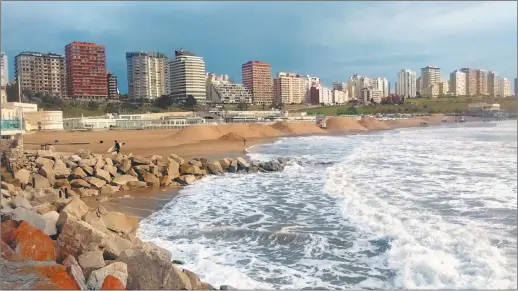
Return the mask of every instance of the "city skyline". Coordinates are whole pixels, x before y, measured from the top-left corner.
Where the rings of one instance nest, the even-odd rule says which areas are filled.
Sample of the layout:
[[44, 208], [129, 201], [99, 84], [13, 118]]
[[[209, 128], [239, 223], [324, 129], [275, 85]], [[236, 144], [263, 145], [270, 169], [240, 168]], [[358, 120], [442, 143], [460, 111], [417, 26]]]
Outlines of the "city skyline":
[[[441, 67], [442, 78], [447, 79], [450, 72], [463, 67], [491, 69], [512, 80], [516, 75], [516, 3], [510, 2], [491, 3], [485, 2], [451, 2], [423, 3], [389, 2], [379, 3], [325, 2], [316, 7], [311, 2], [269, 3], [215, 2], [156, 2], [143, 4], [136, 2], [81, 2], [41, 3], [3, 2], [2, 49], [8, 54], [9, 74], [13, 80], [14, 56], [23, 51], [51, 52], [64, 55], [64, 46], [73, 41], [90, 41], [106, 46], [107, 70], [117, 75], [120, 92], [127, 93], [126, 52], [137, 51], [163, 52], [170, 58], [174, 56], [174, 49], [185, 48], [204, 58], [208, 72], [227, 74], [237, 82], [241, 82], [241, 64], [253, 60], [260, 60], [271, 64], [273, 77], [280, 72], [291, 72], [320, 77], [325, 85], [329, 86], [335, 81], [345, 81], [353, 74], [376, 77], [386, 77], [393, 85], [400, 69], [410, 69], [417, 72], [423, 67], [431, 64]], [[378, 18], [363, 19], [357, 9], [374, 14]], [[425, 11], [438, 14], [432, 20], [422, 16]], [[267, 11], [271, 22], [266, 24], [259, 20]], [[477, 15], [485, 15], [469, 25], [465, 22]], [[399, 31], [403, 22], [413, 23], [404, 31]], [[308, 11], [312, 11], [312, 19], [304, 19]], [[225, 25], [228, 19], [239, 25]], [[176, 17], [165, 17], [174, 10]], [[192, 33], [174, 33], [184, 31], [188, 28]], [[113, 12], [116, 17], [104, 18]], [[24, 25], [19, 25], [19, 19], [24, 19]], [[429, 45], [429, 39], [434, 39], [433, 46]], [[257, 13], [247, 14], [252, 9]]]

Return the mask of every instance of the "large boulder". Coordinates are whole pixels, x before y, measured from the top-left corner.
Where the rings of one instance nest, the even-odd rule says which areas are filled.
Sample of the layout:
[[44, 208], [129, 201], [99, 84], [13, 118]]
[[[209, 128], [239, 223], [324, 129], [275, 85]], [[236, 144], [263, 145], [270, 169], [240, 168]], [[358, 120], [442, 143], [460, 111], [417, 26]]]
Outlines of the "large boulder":
[[73, 170], [72, 171], [70, 177], [74, 179], [82, 179], [86, 177], [87, 177], [87, 175], [85, 171], [80, 167], [77, 167]]
[[202, 168], [203, 165], [201, 161], [197, 160], [193, 160], [195, 159], [191, 160], [188, 163], [195, 166], [199, 168]]
[[15, 178], [19, 180], [24, 185], [29, 184], [27, 183], [31, 182], [31, 172], [26, 169], [21, 169], [15, 172]]
[[31, 176], [33, 176], [33, 187], [36, 189], [43, 189], [48, 188], [51, 186], [48, 179], [40, 174], [35, 173]]
[[237, 160], [233, 159], [235, 160], [231, 160], [231, 162], [228, 168], [227, 169], [228, 172], [232, 173], [236, 173], [238, 170], [238, 164]]
[[23, 197], [19, 196], [17, 196], [12, 199], [11, 199], [10, 203], [12, 208], [17, 208], [22, 207], [28, 209], [32, 209], [33, 206], [32, 205], [28, 200]]
[[223, 158], [225, 159], [221, 159], [219, 162], [221, 166], [224, 170], [227, 170], [229, 167], [231, 163], [231, 160], [228, 158]]
[[[2, 223], [2, 240], [8, 244], [17, 254], [24, 258], [35, 261], [56, 261], [56, 254], [54, 244], [51, 238], [41, 230], [32, 226], [28, 221], [23, 221], [13, 224], [12, 222], [6, 221]], [[9, 228], [5, 226], [10, 224]]]
[[197, 180], [195, 176], [193, 175], [183, 175], [179, 177], [174, 180], [176, 181], [182, 185], [190, 185], [196, 183]]
[[91, 186], [91, 184], [86, 181], [82, 179], [75, 179], [71, 181], [70, 180], [70, 184], [72, 188], [90, 188]]
[[130, 181], [125, 185], [127, 185], [129, 189], [134, 189], [147, 187], [147, 183], [143, 181], [138, 181], [139, 180], [135, 181]]
[[112, 180], [111, 184], [115, 186], [122, 186], [127, 184], [128, 182], [133, 181], [137, 181], [139, 180], [135, 177], [130, 175], [122, 175], [117, 177], [116, 177]]
[[88, 278], [87, 283], [88, 288], [94, 290], [100, 290], [107, 276], [112, 276], [116, 278], [121, 282], [124, 287], [126, 287], [128, 279], [128, 268], [126, 263], [120, 262], [114, 262], [100, 269], [93, 271]]
[[98, 177], [85, 177], [84, 180], [93, 186], [93, 188], [97, 189], [101, 189], [102, 187], [106, 185], [107, 182], [105, 180], [97, 178]]
[[107, 275], [102, 284], [101, 289], [102, 290], [126, 290], [126, 289], [123, 283], [117, 278], [111, 275]]
[[47, 224], [51, 224], [43, 216], [25, 208], [21, 207], [12, 210], [11, 215], [13, 220], [21, 221], [25, 221], [34, 227], [42, 231], [47, 231], [51, 232], [46, 235], [52, 235], [56, 234], [55, 225], [54, 223], [54, 229], [52, 232], [52, 227], [50, 226], [47, 227]]
[[66, 267], [67, 271], [70, 275], [75, 281], [77, 283], [81, 290], [87, 290], [86, 280], [84, 276], [83, 272], [76, 259], [72, 256], [68, 256], [63, 262], [63, 265]]
[[259, 168], [267, 172], [272, 172], [281, 171], [284, 169], [284, 165], [276, 161], [271, 161], [267, 162], [259, 164]]
[[150, 158], [145, 157], [141, 156], [133, 156], [131, 159], [133, 165], [148, 165], [152, 162]]
[[47, 234], [51, 236], [57, 234], [57, 227], [56, 229], [57, 222], [59, 218], [59, 213], [55, 211], [50, 211], [42, 215], [45, 219], [46, 221], [46, 225], [44, 231]]
[[97, 171], [99, 169], [103, 169], [103, 168], [106, 164], [105, 160], [103, 160], [105, 159], [101, 157], [103, 156], [99, 156], [98, 158], [97, 156], [96, 164], [94, 166], [94, 170]]
[[67, 166], [62, 160], [58, 159], [57, 159], [54, 164], [53, 169], [55, 176], [55, 177], [59, 179], [66, 178], [70, 175], [70, 169], [67, 168]]
[[94, 210], [87, 213], [84, 217], [84, 221], [86, 222], [95, 228], [103, 232], [107, 232], [107, 228], [102, 218], [98, 215], [97, 211]]
[[183, 175], [201, 175], [202, 173], [201, 169], [198, 166], [187, 163], [185, 163], [180, 166], [180, 174]]
[[80, 219], [84, 216], [89, 212], [89, 208], [80, 198], [76, 197], [72, 199], [68, 203], [61, 211], [61, 213], [66, 213], [78, 219]]
[[74, 154], [70, 156], [69, 159], [70, 160], [77, 163], [78, 162], [82, 160], [82, 158], [78, 155]]
[[100, 194], [103, 195], [107, 195], [117, 193], [115, 192], [119, 191], [119, 186], [105, 185], [100, 190]]
[[79, 220], [72, 216], [63, 212], [59, 214], [62, 222], [61, 232], [58, 237], [57, 244], [57, 251], [58, 261], [65, 258], [69, 255], [76, 257], [83, 253], [90, 251], [102, 251], [104, 246], [103, 243], [106, 238], [107, 234], [103, 233], [84, 221]]
[[151, 173], [144, 173], [142, 176], [143, 180], [147, 183], [147, 186], [156, 187], [160, 187], [160, 179], [153, 174]]
[[105, 259], [110, 260], [115, 260], [123, 251], [132, 247], [132, 242], [128, 240], [118, 236], [114, 234], [109, 234], [105, 238], [102, 244], [104, 247], [104, 252], [103, 254]]
[[102, 218], [107, 228], [115, 232], [119, 233], [128, 234], [134, 231], [138, 226], [138, 219], [119, 212], [108, 212], [107, 214], [102, 216]]
[[105, 266], [104, 258], [103, 257], [103, 253], [100, 251], [89, 251], [91, 252], [86, 252], [82, 254], [78, 257], [78, 262], [83, 271], [85, 278], [86, 276], [87, 279], [91, 272], [97, 269], [99, 269]]
[[79, 188], [78, 191], [80, 195], [81, 198], [85, 197], [98, 196], [100, 192], [99, 190], [95, 189]]
[[166, 169], [166, 173], [165, 174], [171, 178], [169, 179], [174, 179], [180, 176], [180, 164], [176, 161], [172, 159], [170, 159]]
[[208, 167], [209, 169], [211, 174], [218, 175], [222, 175], [224, 170], [219, 161], [214, 161], [210, 163], [209, 162]]
[[173, 159], [175, 161], [179, 164], [183, 164], [185, 162], [184, 159], [175, 154], [170, 154], [169, 158]]
[[132, 165], [130, 160], [129, 159], [125, 159], [119, 164], [118, 168], [122, 173], [126, 174], [130, 170]]
[[81, 165], [81, 169], [89, 176], [93, 176], [94, 174], [94, 168], [86, 165], [82, 166]]
[[102, 169], [97, 169], [95, 172], [95, 177], [96, 177], [105, 181], [108, 183], [110, 183], [112, 179], [110, 173]]
[[57, 207], [49, 202], [45, 202], [43, 203], [38, 205], [33, 208], [38, 214], [43, 215], [49, 212], [58, 210], [57, 209]]
[[[117, 169], [113, 164], [109, 164], [107, 162], [103, 168], [106, 172], [110, 173], [111, 176], [115, 176], [117, 173]], [[111, 163], [111, 160], [110, 161]]]
[[47, 166], [51, 168], [53, 167], [54, 163], [54, 161], [53, 160], [41, 157], [38, 157], [35, 161], [36, 166], [39, 168], [40, 168], [46, 165]]
[[250, 165], [244, 158], [240, 157], [239, 156], [236, 160], [237, 162], [239, 167], [243, 169], [247, 169], [251, 166]]

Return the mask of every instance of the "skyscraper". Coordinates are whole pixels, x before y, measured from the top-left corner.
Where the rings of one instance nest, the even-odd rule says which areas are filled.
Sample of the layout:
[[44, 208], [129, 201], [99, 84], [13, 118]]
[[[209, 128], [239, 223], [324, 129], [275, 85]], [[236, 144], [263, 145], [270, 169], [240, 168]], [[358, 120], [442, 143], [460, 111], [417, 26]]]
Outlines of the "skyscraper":
[[271, 68], [270, 64], [264, 62], [258, 61], [250, 61], [242, 65], [242, 76], [243, 84], [252, 92], [253, 98], [253, 103], [258, 104], [271, 104], [273, 101], [273, 84]]
[[462, 68], [460, 71], [466, 74], [466, 80], [465, 82], [466, 84], [466, 94], [464, 95], [471, 96], [475, 96], [477, 92], [477, 69], [469, 68]]
[[20, 52], [15, 58], [14, 67], [15, 65], [15, 74], [20, 83], [20, 87], [22, 90], [27, 89], [34, 93], [41, 93], [62, 98], [67, 97], [66, 84], [65, 57], [61, 55], [50, 53], [26, 52]]
[[466, 75], [465, 73], [458, 70], [456, 70], [450, 74], [450, 93], [451, 91], [454, 96], [465, 96], [466, 94]]
[[440, 68], [431, 66], [427, 66], [427, 67], [421, 69], [421, 96], [434, 97], [436, 90], [433, 89], [433, 85], [437, 84], [442, 81], [441, 80], [440, 73]]
[[384, 98], [388, 97], [389, 93], [389, 83], [387, 79], [378, 77], [379, 78], [374, 78], [372, 81], [372, 85], [374, 89], [376, 89], [381, 92], [381, 97]]
[[487, 96], [488, 94], [488, 83], [487, 85], [488, 80], [487, 75], [487, 70], [477, 69], [476, 72], [476, 95], [479, 96]]
[[0, 66], [0, 72], [1, 76], [0, 87], [5, 87], [7, 84], [9, 80], [8, 71], [8, 58], [6, 54], [2, 51], [1, 53]]
[[289, 73], [279, 72], [278, 77], [273, 80], [273, 85], [274, 91], [275, 101], [279, 103], [286, 104], [296, 103], [297, 104], [304, 103], [306, 98], [306, 92], [301, 79], [296, 73]]
[[108, 93], [106, 63], [105, 49], [104, 45], [100, 45], [90, 42], [73, 42], [65, 46], [67, 90], [68, 97], [80, 99], [85, 99], [100, 100], [108, 97]]
[[115, 99], [119, 98], [118, 88], [117, 83], [117, 79], [116, 75], [112, 73], [108, 73], [107, 75], [108, 89], [108, 97], [111, 99]]
[[168, 62], [166, 54], [151, 52], [127, 52], [126, 54], [128, 86], [128, 97], [131, 99], [141, 99], [154, 100], [166, 94], [166, 79]]
[[397, 78], [395, 93], [397, 95], [407, 98], [415, 98], [416, 96], [417, 89], [416, 88], [416, 73], [408, 69], [403, 69], [398, 73]]
[[506, 78], [501, 78], [499, 81], [499, 96], [502, 97], [506, 97], [511, 96], [511, 92], [510, 83], [508, 79]]
[[487, 77], [487, 85], [488, 93], [489, 97], [495, 97], [499, 95], [499, 77], [497, 73], [493, 71], [489, 71]]
[[205, 63], [202, 57], [200, 57], [188, 51], [182, 49], [182, 50], [175, 50], [175, 59], [171, 60], [169, 63], [170, 89], [172, 98], [177, 102], [183, 102], [191, 94], [199, 103], [205, 103], [207, 98], [206, 87], [206, 78]]

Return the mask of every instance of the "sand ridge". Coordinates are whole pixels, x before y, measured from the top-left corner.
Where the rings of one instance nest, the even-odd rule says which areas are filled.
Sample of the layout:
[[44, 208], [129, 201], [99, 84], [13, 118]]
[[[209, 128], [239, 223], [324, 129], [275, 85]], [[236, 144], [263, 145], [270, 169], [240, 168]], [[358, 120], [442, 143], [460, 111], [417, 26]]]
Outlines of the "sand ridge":
[[369, 130], [359, 123], [357, 119], [348, 117], [332, 117], [326, 120], [326, 129], [330, 132], [336, 133], [339, 132], [346, 132], [350, 133], [359, 132], [364, 132]]
[[390, 127], [384, 122], [373, 117], [363, 117], [362, 119], [358, 121], [359, 124], [369, 130], [383, 130], [390, 129]]

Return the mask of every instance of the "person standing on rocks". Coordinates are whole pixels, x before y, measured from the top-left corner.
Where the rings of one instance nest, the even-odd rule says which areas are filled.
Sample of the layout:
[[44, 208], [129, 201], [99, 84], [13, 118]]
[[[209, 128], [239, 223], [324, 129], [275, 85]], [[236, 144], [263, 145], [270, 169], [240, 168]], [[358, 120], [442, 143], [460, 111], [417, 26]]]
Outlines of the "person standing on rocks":
[[116, 139], [115, 142], [114, 149], [117, 154], [119, 154], [121, 148], [120, 144]]

